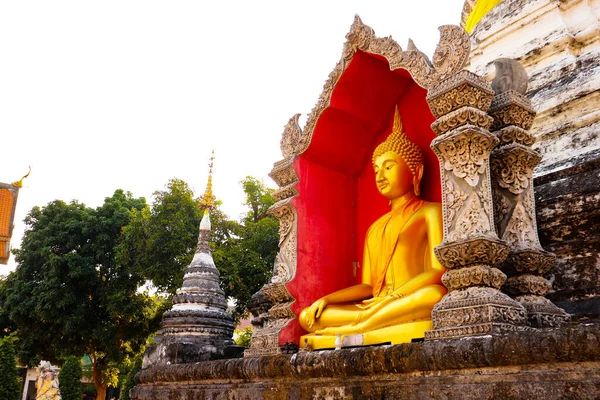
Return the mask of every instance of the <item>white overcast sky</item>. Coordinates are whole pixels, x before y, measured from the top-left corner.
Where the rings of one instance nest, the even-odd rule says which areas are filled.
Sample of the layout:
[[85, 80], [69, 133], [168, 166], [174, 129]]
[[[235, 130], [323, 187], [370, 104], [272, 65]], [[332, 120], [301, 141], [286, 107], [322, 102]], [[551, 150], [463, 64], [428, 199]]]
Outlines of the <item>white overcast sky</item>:
[[[30, 208], [58, 199], [77, 200], [95, 208], [118, 187], [150, 200], [154, 190], [162, 189], [171, 177], [185, 179], [198, 194], [205, 190], [207, 166], [211, 150], [215, 149], [214, 190], [228, 216], [238, 218], [243, 209], [243, 194], [239, 181], [249, 174], [263, 179], [270, 187], [275, 185], [267, 176], [274, 162], [280, 160], [279, 140], [285, 124], [294, 113], [303, 113], [302, 125], [320, 95], [324, 82], [340, 57], [345, 37], [356, 14], [381, 37], [390, 35], [405, 49], [409, 36], [423, 52], [431, 57], [439, 38], [437, 27], [444, 24], [459, 24], [463, 0], [409, 1], [160, 1], [0, 1], [0, 183], [18, 180], [31, 165], [33, 170], [19, 194], [12, 245], [18, 248], [25, 227], [22, 221]], [[7, 267], [0, 265], [0, 275], [15, 268], [13, 256]]]

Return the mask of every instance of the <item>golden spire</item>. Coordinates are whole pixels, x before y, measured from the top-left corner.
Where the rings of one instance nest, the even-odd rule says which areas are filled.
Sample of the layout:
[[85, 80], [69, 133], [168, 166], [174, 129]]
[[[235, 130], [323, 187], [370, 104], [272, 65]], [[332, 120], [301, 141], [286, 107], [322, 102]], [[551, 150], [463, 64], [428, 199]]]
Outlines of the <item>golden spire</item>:
[[417, 145], [409, 139], [404, 130], [398, 107], [396, 105], [392, 133], [388, 136], [389, 137], [375, 149], [372, 159], [373, 165], [378, 157], [386, 152], [391, 151], [399, 155], [407, 164], [414, 176], [417, 166], [423, 164], [423, 156], [421, 151]]
[[201, 199], [200, 205], [205, 208], [205, 214], [210, 209], [214, 208], [215, 197], [212, 191], [212, 179], [214, 159], [214, 150], [212, 150], [209, 166], [209, 173], [207, 185], [205, 192]]
[[31, 168], [29, 165], [29, 170], [27, 174], [26, 174], [18, 181], [13, 182], [12, 185], [15, 187], [22, 188], [23, 184], [23, 180], [29, 176], [31, 172]]

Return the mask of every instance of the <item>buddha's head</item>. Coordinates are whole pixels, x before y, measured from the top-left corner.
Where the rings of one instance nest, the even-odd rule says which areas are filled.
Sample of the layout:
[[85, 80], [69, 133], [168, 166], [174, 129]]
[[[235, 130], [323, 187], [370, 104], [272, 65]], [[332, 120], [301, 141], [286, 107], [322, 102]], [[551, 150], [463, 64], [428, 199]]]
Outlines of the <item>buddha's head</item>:
[[398, 109], [396, 108], [392, 132], [385, 141], [375, 149], [372, 160], [376, 175], [376, 180], [377, 188], [383, 196], [390, 200], [398, 198], [412, 190], [418, 197], [420, 193], [420, 183], [423, 173], [423, 156], [418, 146], [410, 140], [404, 131], [402, 123]]

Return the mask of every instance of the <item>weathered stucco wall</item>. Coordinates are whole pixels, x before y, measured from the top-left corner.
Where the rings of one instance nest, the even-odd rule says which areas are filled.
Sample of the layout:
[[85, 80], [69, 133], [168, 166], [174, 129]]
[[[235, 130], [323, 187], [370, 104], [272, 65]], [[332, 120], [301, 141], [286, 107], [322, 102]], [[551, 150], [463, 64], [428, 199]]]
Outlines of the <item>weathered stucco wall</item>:
[[559, 261], [547, 276], [553, 283], [554, 292], [548, 296], [559, 305], [576, 316], [600, 316], [600, 190], [600, 0], [505, 0], [485, 17], [472, 32], [472, 52], [469, 69], [491, 79], [494, 74], [493, 60], [502, 57], [518, 59], [529, 74], [528, 96], [538, 114], [530, 131], [538, 138], [534, 147], [544, 158], [535, 171], [534, 177], [539, 233], [544, 248], [557, 254]]

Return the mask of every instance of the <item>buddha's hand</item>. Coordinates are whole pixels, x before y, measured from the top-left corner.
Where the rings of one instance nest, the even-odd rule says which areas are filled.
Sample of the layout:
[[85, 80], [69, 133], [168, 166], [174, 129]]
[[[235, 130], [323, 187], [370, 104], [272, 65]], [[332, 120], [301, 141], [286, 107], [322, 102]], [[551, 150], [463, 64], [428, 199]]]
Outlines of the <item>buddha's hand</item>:
[[390, 302], [401, 298], [405, 295], [398, 291], [390, 294], [386, 296], [376, 297], [371, 298], [364, 300], [360, 303], [356, 304], [357, 307], [363, 309], [368, 309], [372, 308], [376, 306], [384, 306]]
[[356, 304], [357, 307], [363, 309], [368, 309], [374, 306], [382, 301], [383, 297], [374, 297], [364, 300], [360, 303]]
[[316, 319], [317, 319], [321, 316], [322, 312], [328, 304], [328, 303], [325, 297], [324, 297], [315, 301], [308, 309], [306, 316], [306, 322], [309, 328], [313, 328], [312, 327]]

